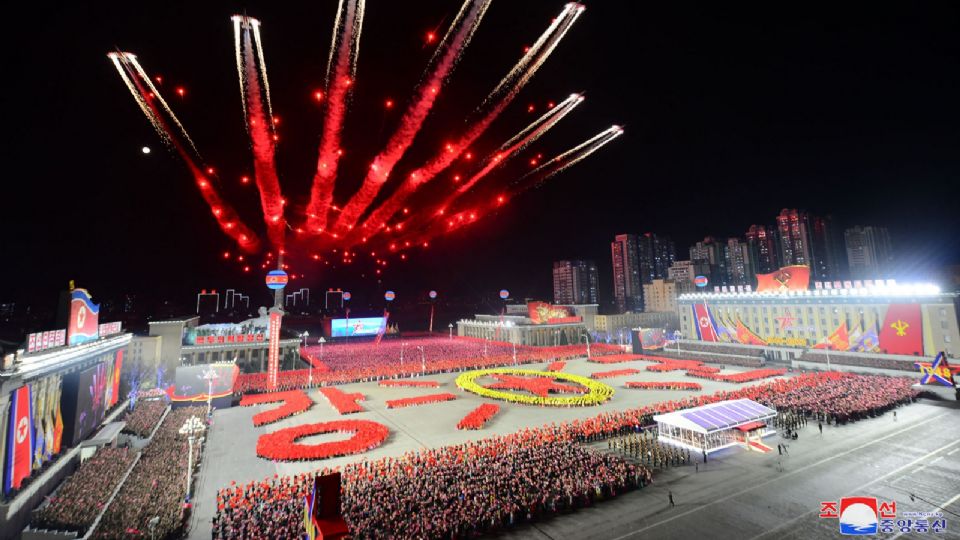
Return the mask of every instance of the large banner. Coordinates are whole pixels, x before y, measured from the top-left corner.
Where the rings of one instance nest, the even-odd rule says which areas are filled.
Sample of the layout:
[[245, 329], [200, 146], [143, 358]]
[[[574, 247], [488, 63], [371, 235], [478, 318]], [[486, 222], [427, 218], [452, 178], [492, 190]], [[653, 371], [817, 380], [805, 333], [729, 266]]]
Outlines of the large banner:
[[694, 322], [697, 330], [697, 334], [700, 340], [713, 342], [718, 341], [718, 336], [706, 304], [697, 303], [693, 305], [694, 317]]
[[71, 291], [70, 311], [67, 330], [67, 342], [70, 346], [97, 340], [99, 330], [98, 319], [100, 306], [93, 303], [91, 296], [85, 289], [77, 288]]
[[917, 362], [914, 364], [922, 374], [921, 384], [928, 385], [940, 385], [955, 388], [955, 382], [954, 372], [960, 370], [960, 368], [950, 366], [945, 356], [944, 352], [939, 352], [933, 363], [927, 362]]
[[375, 336], [380, 333], [386, 326], [386, 319], [383, 317], [367, 317], [369, 318], [349, 319], [333, 319], [331, 322], [331, 337]]
[[120, 384], [120, 378], [122, 369], [124, 349], [119, 349], [116, 354], [111, 381], [112, 392], [109, 400], [107, 406], [108, 409], [116, 404], [119, 400]]
[[566, 307], [553, 305], [545, 302], [538, 301], [527, 303], [529, 317], [534, 324], [541, 324], [545, 323], [552, 324], [581, 322], [581, 318], [573, 313], [571, 309]]
[[825, 341], [821, 341], [813, 346], [814, 349], [825, 349], [841, 351], [847, 351], [850, 347], [850, 338], [845, 320], [827, 337]]
[[277, 379], [279, 368], [279, 345], [282, 316], [282, 312], [278, 309], [272, 309], [269, 315], [269, 321], [268, 368], [268, 387], [275, 390], [277, 383]]
[[757, 287], [756, 292], [777, 292], [806, 290], [809, 288], [810, 270], [808, 266], [801, 265], [785, 266], [774, 272], [766, 274], [757, 274]]
[[665, 329], [661, 328], [642, 328], [639, 333], [640, 341], [642, 350], [660, 350], [664, 348], [667, 343], [667, 337]]
[[14, 489], [20, 488], [24, 479], [28, 478], [31, 474], [32, 470], [31, 464], [34, 444], [32, 399], [30, 386], [22, 386], [13, 392], [11, 399], [7, 445], [6, 462], [4, 469], [4, 491], [7, 495]]
[[112, 375], [112, 370], [108, 370], [104, 361], [97, 364], [80, 372], [75, 372], [64, 376], [63, 404], [65, 417], [68, 421], [64, 431], [65, 439], [68, 446], [74, 446], [88, 436], [103, 420], [107, 408], [106, 404], [108, 380]]
[[923, 342], [921, 309], [918, 303], [908, 304], [889, 304], [879, 336], [881, 351], [887, 354], [923, 355]]

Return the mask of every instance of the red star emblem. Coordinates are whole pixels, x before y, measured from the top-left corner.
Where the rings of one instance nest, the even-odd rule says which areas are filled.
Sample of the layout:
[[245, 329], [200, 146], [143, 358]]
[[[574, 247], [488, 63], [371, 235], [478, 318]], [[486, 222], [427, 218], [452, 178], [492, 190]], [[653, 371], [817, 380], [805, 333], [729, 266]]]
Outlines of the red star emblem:
[[486, 386], [486, 388], [493, 389], [521, 390], [526, 391], [541, 397], [548, 397], [549, 392], [566, 393], [583, 393], [587, 390], [581, 386], [558, 383], [553, 379], [548, 377], [529, 377], [515, 376], [503, 374], [492, 374], [491, 376], [499, 380], [499, 382]]
[[789, 309], [787, 309], [784, 316], [780, 317], [776, 317], [775, 319], [779, 324], [780, 330], [785, 330], [793, 326], [793, 323], [798, 319], [795, 317], [793, 317]]

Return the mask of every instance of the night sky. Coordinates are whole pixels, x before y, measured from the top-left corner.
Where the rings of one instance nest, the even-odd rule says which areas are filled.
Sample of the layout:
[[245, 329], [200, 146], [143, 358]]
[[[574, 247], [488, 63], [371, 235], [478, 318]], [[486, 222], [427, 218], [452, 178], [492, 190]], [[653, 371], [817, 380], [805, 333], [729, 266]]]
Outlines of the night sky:
[[[369, 277], [363, 257], [349, 273], [310, 267], [303, 285], [318, 288], [343, 286], [373, 298], [384, 287], [410, 297], [433, 287], [448, 296], [494, 295], [501, 286], [516, 296], [550, 298], [552, 259], [593, 258], [600, 264], [602, 301], [611, 296], [609, 243], [615, 233], [652, 231], [674, 237], [681, 259], [690, 244], [706, 236], [741, 236], [751, 223], [769, 224], [783, 206], [832, 215], [843, 225], [868, 224], [889, 226], [902, 266], [916, 271], [960, 260], [960, 218], [956, 212], [960, 171], [960, 9], [955, 5], [843, 5], [745, 8], [730, 3], [675, 4], [593, 1], [534, 80], [475, 148], [489, 152], [533, 118], [525, 110], [582, 90], [588, 100], [530, 150], [552, 155], [618, 122], [627, 133], [578, 166], [518, 198], [498, 214], [389, 266], [381, 285]], [[263, 296], [262, 276], [221, 261], [220, 254], [233, 246], [218, 230], [184, 166], [162, 146], [104, 55], [115, 47], [135, 53], [149, 73], [163, 75], [166, 95], [210, 164], [219, 168], [224, 195], [261, 231], [256, 191], [236, 180], [251, 171], [233, 55], [230, 14], [243, 11], [260, 19], [275, 111], [283, 118], [279, 156], [280, 178], [291, 200], [304, 202], [315, 161], [321, 113], [311, 94], [322, 85], [336, 1], [304, 4], [216, 2], [103, 3], [97, 8], [19, 2], [23, 13], [7, 12], [7, 54], [3, 87], [4, 135], [3, 239], [0, 299], [50, 306], [70, 278], [102, 299], [128, 292], [186, 301], [198, 289], [235, 287]], [[423, 43], [427, 31], [442, 33], [459, 8], [459, 1], [371, 1], [367, 4], [355, 94], [345, 136], [343, 173], [355, 179], [388, 135], [399, 112], [384, 114], [383, 99], [407, 100], [433, 51]], [[563, 1], [494, 1], [422, 133], [412, 157], [420, 156], [451, 134], [563, 7]], [[525, 171], [522, 158], [495, 177], [502, 183]], [[176, 100], [171, 88], [182, 83], [188, 94]]]

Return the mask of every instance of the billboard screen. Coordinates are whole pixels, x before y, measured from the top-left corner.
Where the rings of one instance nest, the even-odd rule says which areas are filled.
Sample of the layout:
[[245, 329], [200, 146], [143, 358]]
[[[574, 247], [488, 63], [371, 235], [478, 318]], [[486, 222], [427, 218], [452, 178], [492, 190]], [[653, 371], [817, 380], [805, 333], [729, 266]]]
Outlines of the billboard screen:
[[112, 393], [112, 369], [108, 370], [106, 363], [101, 362], [83, 371], [71, 373], [65, 376], [63, 382], [63, 395], [62, 402], [64, 419], [68, 421], [63, 433], [63, 440], [69, 446], [74, 446], [88, 436], [103, 420], [107, 407], [107, 389], [109, 384]]
[[[214, 407], [229, 407], [235, 383], [239, 370], [235, 364], [229, 363], [222, 364], [202, 364], [190, 366], [180, 366], [176, 368], [174, 386], [169, 387], [167, 391], [172, 403], [190, 404], [207, 401], [208, 393], [212, 396]], [[211, 369], [214, 375], [212, 389], [206, 375]]]
[[556, 306], [546, 302], [530, 302], [527, 304], [528, 310], [528, 316], [534, 324], [550, 323], [554, 324], [580, 322], [581, 319], [573, 313], [571, 309], [563, 306]]
[[386, 322], [385, 317], [367, 317], [369, 318], [347, 319], [333, 319], [331, 322], [331, 337], [337, 337], [370, 336], [374, 336], [380, 333], [384, 327]]

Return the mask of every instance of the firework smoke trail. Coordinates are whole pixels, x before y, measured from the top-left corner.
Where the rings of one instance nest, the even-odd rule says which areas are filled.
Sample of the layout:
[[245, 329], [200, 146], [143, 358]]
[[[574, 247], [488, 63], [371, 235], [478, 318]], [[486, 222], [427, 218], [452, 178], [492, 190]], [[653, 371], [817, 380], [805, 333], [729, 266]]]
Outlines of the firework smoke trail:
[[264, 89], [264, 98], [266, 103], [268, 116], [271, 128], [273, 125], [272, 103], [270, 93], [269, 81], [267, 75], [265, 62], [259, 29], [260, 23], [257, 19], [250, 19], [252, 27], [254, 41], [257, 54], [257, 59], [260, 70], [261, 79]]
[[328, 213], [332, 200], [340, 154], [341, 134], [345, 120], [348, 99], [356, 69], [365, 0], [340, 0], [326, 73], [326, 106], [316, 172], [312, 184], [310, 198], [307, 207], [307, 230], [313, 233], [320, 233], [326, 225]]
[[361, 186], [344, 207], [334, 225], [335, 230], [343, 230], [353, 226], [374, 199], [388, 179], [393, 168], [411, 144], [430, 111], [443, 84], [454, 68], [463, 50], [467, 45], [492, 0], [466, 0], [457, 16], [439, 46], [444, 52], [435, 56], [430, 76], [419, 88], [419, 95], [409, 107], [400, 120], [400, 124], [384, 148], [374, 160]]
[[187, 141], [194, 153], [198, 153], [194, 143], [185, 129], [179, 120], [160, 93], [153, 84], [152, 80], [146, 74], [134, 55], [129, 58], [129, 64], [133, 66], [139, 76], [150, 92], [159, 102], [168, 116], [177, 127], [181, 136]]
[[[513, 197], [538, 186], [553, 176], [578, 163], [621, 135], [624, 131], [620, 126], [614, 125], [576, 146], [558, 155], [511, 183], [511, 186], [516, 186], [508, 196]], [[445, 226], [431, 228], [427, 233], [420, 233], [415, 240], [406, 240], [410, 242], [420, 243], [431, 240], [442, 234], [451, 232], [476, 221], [489, 212], [494, 210], [505, 203], [506, 198], [500, 196], [490, 202], [442, 218], [445, 222]]]
[[480, 120], [472, 124], [466, 133], [461, 136], [455, 143], [448, 144], [441, 153], [426, 164], [412, 172], [380, 207], [373, 212], [357, 230], [357, 234], [370, 234], [384, 226], [386, 221], [403, 206], [404, 202], [420, 187], [436, 178], [438, 174], [454, 163], [489, 127], [511, 103], [553, 51], [584, 9], [581, 4], [569, 3], [560, 14], [490, 94], [489, 93], [483, 104], [493, 103]]
[[[223, 201], [210, 179], [197, 164], [193, 156], [171, 131], [150, 97], [152, 85], [147, 84], [150, 80], [139, 64], [133, 65], [134, 55], [127, 53], [111, 53], [107, 56], [113, 61], [126, 85], [144, 114], [164, 141], [179, 154], [187, 166], [195, 180], [202, 196], [209, 207], [222, 231], [237, 243], [244, 251], [252, 253], [258, 250], [260, 242], [256, 234], [245, 225], [231, 206]], [[153, 95], [158, 101], [163, 100], [158, 91], [152, 89]]]
[[283, 215], [283, 200], [275, 164], [275, 133], [272, 118], [264, 105], [264, 98], [261, 92], [261, 82], [259, 78], [263, 71], [258, 71], [255, 56], [254, 36], [250, 36], [260, 23], [245, 16], [242, 21], [243, 74], [246, 90], [247, 129], [250, 137], [254, 162], [254, 174], [259, 193], [269, 241], [276, 247], [282, 247], [284, 243], [285, 222]]
[[235, 59], [238, 76], [238, 81], [240, 88], [242, 106], [244, 118], [247, 118], [246, 101], [246, 86], [244, 81], [243, 70], [241, 35], [241, 25], [246, 17], [239, 15], [235, 15], [230, 18], [233, 23], [234, 33], [234, 37]]
[[[483, 168], [462, 184], [440, 204], [440, 208], [446, 208], [458, 197], [467, 191], [494, 169], [510, 159], [548, 131], [584, 100], [580, 94], [571, 94], [570, 96], [526, 127], [512, 138], [501, 145], [499, 149], [486, 158]], [[358, 232], [368, 232], [368, 227], [377, 228], [397, 212], [408, 197], [414, 193], [421, 184], [405, 182], [392, 196], [372, 213]]]

